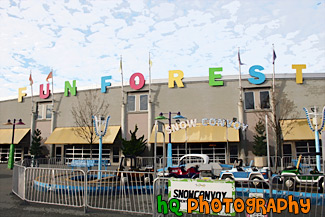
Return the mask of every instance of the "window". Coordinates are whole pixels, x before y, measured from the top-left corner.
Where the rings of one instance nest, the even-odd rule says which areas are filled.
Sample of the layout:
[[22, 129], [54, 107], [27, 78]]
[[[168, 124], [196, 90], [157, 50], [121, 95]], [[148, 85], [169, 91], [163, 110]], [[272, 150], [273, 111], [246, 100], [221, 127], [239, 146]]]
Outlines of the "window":
[[148, 111], [148, 94], [142, 92], [140, 93], [129, 93], [131, 94], [127, 96], [127, 111], [130, 112], [144, 112]]
[[39, 120], [46, 119], [51, 119], [52, 117], [52, 104], [48, 103], [39, 103], [38, 106], [38, 118]]
[[144, 111], [148, 110], [148, 95], [140, 95], [140, 111]]
[[135, 96], [128, 96], [127, 99], [127, 110], [130, 111], [135, 111]]
[[270, 107], [269, 95], [269, 91], [261, 91], [260, 94], [260, 105], [261, 109], [269, 109]]
[[255, 108], [254, 99], [254, 93], [252, 92], [245, 92], [245, 109], [253, 109]]
[[118, 163], [119, 161], [119, 148], [117, 147], [113, 147], [113, 163]]

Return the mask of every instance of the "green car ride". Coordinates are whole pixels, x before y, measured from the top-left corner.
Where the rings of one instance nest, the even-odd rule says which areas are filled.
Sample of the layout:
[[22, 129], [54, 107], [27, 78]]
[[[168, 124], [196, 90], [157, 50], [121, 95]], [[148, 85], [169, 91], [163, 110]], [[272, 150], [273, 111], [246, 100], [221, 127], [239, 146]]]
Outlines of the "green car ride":
[[284, 169], [280, 172], [280, 176], [282, 176], [278, 179], [283, 182], [285, 186], [288, 190], [294, 190], [297, 186], [298, 185], [310, 186], [314, 186], [318, 187], [319, 191], [322, 192], [324, 191], [324, 175], [315, 168], [315, 169], [309, 171], [309, 173], [302, 173], [302, 170], [300, 166], [301, 165], [301, 161], [302, 155], [300, 155], [297, 162], [296, 166], [290, 166]]

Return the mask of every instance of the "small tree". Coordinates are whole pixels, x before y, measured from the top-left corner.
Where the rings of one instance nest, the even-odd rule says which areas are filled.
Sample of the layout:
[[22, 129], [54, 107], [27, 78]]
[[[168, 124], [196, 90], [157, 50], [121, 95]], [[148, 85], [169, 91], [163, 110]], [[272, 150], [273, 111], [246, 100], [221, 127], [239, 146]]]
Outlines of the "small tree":
[[37, 158], [38, 157], [40, 157], [42, 153], [41, 150], [41, 140], [42, 142], [41, 131], [38, 129], [37, 128], [34, 132], [33, 136], [32, 137], [32, 144], [30, 148], [30, 154]]
[[130, 140], [126, 140], [122, 138], [121, 137], [122, 143], [122, 148], [121, 148], [124, 155], [127, 156], [134, 157], [139, 156], [145, 151], [146, 147], [146, 141], [148, 140], [144, 140], [144, 135], [139, 138], [136, 137], [136, 132], [137, 134], [138, 129], [137, 125], [135, 125], [135, 129], [133, 132], [131, 131], [130, 130], [131, 138]]
[[257, 134], [255, 135], [254, 136], [253, 154], [257, 156], [266, 156], [267, 152], [267, 144], [265, 140], [266, 140], [265, 130], [265, 126], [261, 119], [259, 119], [259, 120], [255, 127], [255, 130]]

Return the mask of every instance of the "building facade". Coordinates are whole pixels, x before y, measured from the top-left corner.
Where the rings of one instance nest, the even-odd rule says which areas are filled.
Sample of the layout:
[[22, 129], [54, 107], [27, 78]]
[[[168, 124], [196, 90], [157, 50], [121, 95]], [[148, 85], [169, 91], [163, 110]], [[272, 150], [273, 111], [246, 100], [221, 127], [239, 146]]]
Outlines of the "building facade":
[[[78, 126], [72, 112], [73, 107], [82, 109], [81, 103], [87, 101], [90, 93], [96, 95], [100, 102], [106, 102], [107, 112], [110, 116], [108, 131], [103, 141], [103, 158], [108, 158], [113, 164], [118, 162], [122, 154], [120, 137], [130, 139], [130, 132], [138, 126], [138, 136], [144, 135], [148, 142], [145, 156], [152, 156], [155, 139], [157, 142], [157, 155], [163, 155], [163, 138], [160, 134], [155, 138], [155, 118], [161, 113], [181, 113], [187, 120], [172, 120], [173, 128], [168, 128], [168, 121], [165, 121], [166, 128], [165, 143], [169, 141], [169, 131], [173, 131], [171, 135], [172, 151], [173, 157], [179, 157], [187, 153], [199, 153], [208, 154], [211, 158], [218, 159], [223, 162], [229, 162], [235, 158], [253, 158], [253, 143], [255, 132], [255, 126], [259, 119], [264, 121], [267, 114], [271, 123], [273, 117], [281, 123], [281, 137], [284, 143], [276, 149], [276, 134], [270, 124], [269, 131], [270, 155], [289, 156], [296, 156], [304, 152], [315, 152], [315, 135], [309, 128], [303, 108], [318, 107], [319, 111], [325, 106], [325, 73], [309, 74], [303, 75], [303, 83], [296, 83], [296, 74], [276, 74], [274, 93], [272, 88], [273, 84], [271, 75], [266, 75], [266, 80], [261, 84], [255, 84], [249, 81], [250, 75], [242, 76], [240, 89], [238, 76], [225, 76], [221, 79], [223, 83], [215, 86], [209, 83], [209, 77], [186, 78], [182, 79], [183, 87], [176, 83], [171, 88], [169, 79], [155, 80], [149, 85], [147, 81], [141, 89], [137, 90], [128, 85], [123, 86], [115, 85], [107, 87], [105, 94], [99, 89], [86, 90], [64, 93], [55, 93], [52, 102], [52, 96], [42, 100], [39, 96], [29, 97], [24, 97], [21, 103], [17, 99], [0, 101], [0, 118], [3, 124], [9, 119], [22, 119], [25, 125], [15, 127], [16, 161], [28, 155], [31, 135], [35, 129], [41, 129], [43, 140], [43, 155], [51, 157], [83, 158], [98, 157], [98, 139], [90, 146], [88, 142], [76, 134], [75, 130]], [[10, 127], [1, 124], [0, 129], [0, 151], [3, 161], [7, 158], [11, 139], [12, 131]]]

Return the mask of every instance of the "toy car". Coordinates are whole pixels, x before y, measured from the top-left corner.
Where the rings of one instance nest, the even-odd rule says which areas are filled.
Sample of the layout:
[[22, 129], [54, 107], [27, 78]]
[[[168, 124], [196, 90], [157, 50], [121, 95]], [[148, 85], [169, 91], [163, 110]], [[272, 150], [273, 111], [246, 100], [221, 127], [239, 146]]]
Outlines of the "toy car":
[[246, 181], [251, 180], [250, 184], [252, 187], [259, 188], [263, 186], [263, 183], [267, 183], [269, 181], [268, 176], [268, 168], [266, 167], [261, 168], [263, 169], [259, 169], [257, 168], [252, 166], [253, 161], [252, 160], [250, 166], [244, 167], [242, 165], [242, 160], [239, 160], [239, 165], [236, 165], [236, 161], [232, 169], [229, 169], [221, 171], [220, 175], [220, 179], [227, 180], [242, 181]]
[[221, 170], [222, 170], [221, 166], [217, 163], [210, 163], [209, 161], [209, 157], [205, 154], [187, 154], [180, 158], [178, 165], [176, 166], [171, 167], [167, 168], [168, 173], [163, 174], [168, 177], [185, 178], [198, 178], [204, 176], [204, 177], [208, 177], [215, 178], [219, 176]]
[[294, 166], [290, 166], [284, 169], [280, 172], [279, 183], [283, 182], [285, 187], [289, 190], [294, 190], [298, 184], [302, 185], [317, 186], [319, 187], [319, 191], [323, 193], [324, 187], [324, 177], [323, 173], [321, 173], [316, 169], [317, 168], [313, 169], [309, 166], [308, 167], [310, 168], [309, 173], [302, 173], [301, 165], [301, 161], [302, 155], [300, 155], [298, 159], [297, 164]]

